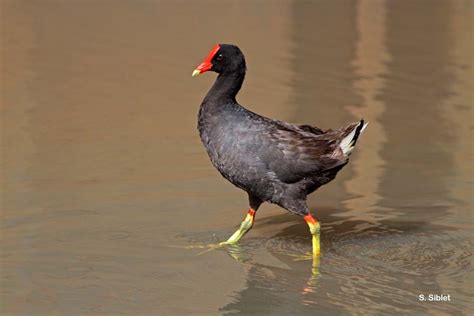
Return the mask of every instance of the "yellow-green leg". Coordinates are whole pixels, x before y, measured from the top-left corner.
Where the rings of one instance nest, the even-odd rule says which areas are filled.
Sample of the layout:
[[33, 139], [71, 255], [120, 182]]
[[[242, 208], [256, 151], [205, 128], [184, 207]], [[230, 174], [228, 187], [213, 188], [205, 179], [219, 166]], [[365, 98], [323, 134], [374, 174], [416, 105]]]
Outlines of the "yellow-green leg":
[[316, 258], [320, 256], [320, 226], [319, 222], [315, 219], [313, 218], [311, 214], [307, 214], [304, 218], [309, 227], [310, 231], [312, 235], [313, 258]]
[[251, 208], [250, 208], [244, 220], [241, 224], [239, 229], [226, 241], [225, 242], [221, 242], [220, 245], [231, 245], [235, 244], [252, 228], [254, 221], [256, 211], [255, 211]]

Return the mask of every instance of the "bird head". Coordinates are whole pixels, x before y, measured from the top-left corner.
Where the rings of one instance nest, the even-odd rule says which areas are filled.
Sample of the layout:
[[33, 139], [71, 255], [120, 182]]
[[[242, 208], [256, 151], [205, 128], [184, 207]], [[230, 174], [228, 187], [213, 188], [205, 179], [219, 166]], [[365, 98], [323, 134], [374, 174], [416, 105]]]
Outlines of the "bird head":
[[245, 72], [246, 68], [245, 59], [243, 54], [237, 46], [229, 44], [216, 44], [211, 50], [208, 55], [200, 65], [193, 71], [192, 76], [196, 76], [200, 74], [208, 71], [212, 71], [216, 72], [220, 74], [225, 73], [241, 72]]

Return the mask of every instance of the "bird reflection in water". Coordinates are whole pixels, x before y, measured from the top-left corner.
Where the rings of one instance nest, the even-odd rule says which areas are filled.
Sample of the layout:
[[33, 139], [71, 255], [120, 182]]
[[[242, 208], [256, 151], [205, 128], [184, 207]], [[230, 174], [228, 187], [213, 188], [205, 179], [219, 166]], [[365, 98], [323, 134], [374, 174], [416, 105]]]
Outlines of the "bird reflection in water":
[[[278, 264], [265, 264], [256, 261], [254, 251], [262, 252], [263, 249], [257, 246], [247, 244], [243, 245], [239, 244], [227, 245], [220, 243], [208, 243], [206, 244], [196, 244], [184, 246], [171, 246], [177, 248], [192, 249], [201, 250], [195, 255], [202, 256], [214, 251], [224, 251], [233, 259], [250, 267], [249, 271], [249, 275], [255, 274], [260, 275], [262, 270], [269, 271], [273, 271], [272, 275], [278, 280], [278, 275], [286, 271], [291, 270], [301, 271], [301, 268], [295, 269], [291, 267], [300, 262], [308, 263], [308, 275], [306, 280], [302, 286], [300, 293], [304, 295], [315, 292], [320, 276], [321, 254], [315, 255], [311, 250], [304, 253], [297, 250], [301, 246], [296, 244], [295, 249], [289, 250], [282, 247], [271, 245], [266, 245], [265, 249], [267, 253], [267, 259], [270, 257], [277, 260]], [[264, 244], [270, 244], [274, 239], [271, 238], [258, 241], [259, 245]], [[303, 298], [303, 303], [306, 304], [310, 303], [307, 298]], [[248, 278], [254, 281], [259, 279], [251, 276]], [[288, 246], [288, 240], [285, 240], [285, 247]], [[281, 266], [286, 268], [277, 267], [275, 266]]]
[[295, 263], [303, 261], [309, 265], [311, 261], [311, 268], [307, 270], [308, 274], [306, 281], [303, 282], [299, 291], [302, 295], [301, 299], [301, 303], [305, 305], [314, 304], [311, 294], [316, 292], [318, 282], [321, 276], [320, 272], [321, 256], [309, 252], [302, 254], [297, 254], [280, 249], [274, 249], [270, 250], [270, 254], [288, 268], [284, 269], [256, 262], [253, 260], [253, 256], [251, 252], [251, 248], [237, 244], [221, 248], [226, 250], [227, 254], [237, 261], [250, 266], [248, 278], [249, 282], [259, 282], [262, 273], [267, 276], [271, 275], [273, 280], [269, 280], [266, 277], [266, 282], [274, 282], [274, 284], [269, 284], [269, 286], [279, 287], [280, 279], [285, 279], [284, 275], [286, 275], [288, 270], [294, 270], [292, 267]]

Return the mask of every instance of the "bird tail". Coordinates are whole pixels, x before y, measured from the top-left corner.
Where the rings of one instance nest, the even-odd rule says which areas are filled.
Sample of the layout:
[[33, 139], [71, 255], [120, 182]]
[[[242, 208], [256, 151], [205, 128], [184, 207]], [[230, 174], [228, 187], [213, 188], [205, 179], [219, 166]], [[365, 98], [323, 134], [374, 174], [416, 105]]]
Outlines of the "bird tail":
[[343, 138], [339, 145], [341, 149], [345, 156], [349, 156], [354, 148], [357, 141], [360, 135], [364, 130], [367, 126], [369, 124], [363, 121], [365, 120], [361, 120], [358, 124], [354, 126], [349, 134]]

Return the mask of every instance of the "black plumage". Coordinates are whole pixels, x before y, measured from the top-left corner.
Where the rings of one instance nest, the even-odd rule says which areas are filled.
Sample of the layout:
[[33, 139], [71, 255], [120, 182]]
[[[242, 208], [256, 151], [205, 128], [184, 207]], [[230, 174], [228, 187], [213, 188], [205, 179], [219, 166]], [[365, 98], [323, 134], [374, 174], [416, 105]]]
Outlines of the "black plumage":
[[235, 98], [243, 83], [246, 71], [245, 57], [237, 46], [224, 44], [220, 44], [214, 53], [208, 57], [209, 69], [219, 74], [214, 84], [202, 102], [198, 117], [198, 128], [201, 139], [213, 164], [224, 178], [248, 193], [251, 208], [257, 210], [261, 203], [266, 202], [274, 203], [294, 213], [304, 216], [310, 214], [306, 202], [307, 195], [334, 179], [339, 171], [347, 164], [349, 155], [365, 125], [363, 120], [336, 130], [325, 130], [307, 125], [294, 125], [264, 117], [246, 109], [237, 102]]

